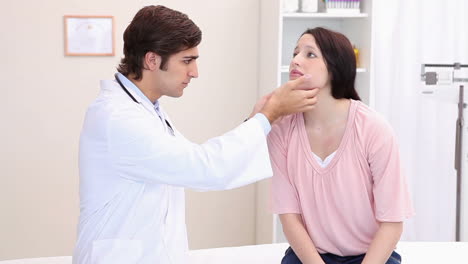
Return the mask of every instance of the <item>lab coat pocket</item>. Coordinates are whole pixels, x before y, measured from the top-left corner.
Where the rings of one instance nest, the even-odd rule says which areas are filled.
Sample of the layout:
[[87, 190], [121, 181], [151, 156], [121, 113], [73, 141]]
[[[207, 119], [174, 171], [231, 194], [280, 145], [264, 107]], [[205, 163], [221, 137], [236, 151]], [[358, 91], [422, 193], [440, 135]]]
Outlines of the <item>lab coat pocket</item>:
[[142, 255], [142, 244], [140, 240], [111, 239], [106, 239], [104, 240], [98, 240], [93, 242], [92, 250], [91, 255], [91, 264], [136, 264], [140, 259]]

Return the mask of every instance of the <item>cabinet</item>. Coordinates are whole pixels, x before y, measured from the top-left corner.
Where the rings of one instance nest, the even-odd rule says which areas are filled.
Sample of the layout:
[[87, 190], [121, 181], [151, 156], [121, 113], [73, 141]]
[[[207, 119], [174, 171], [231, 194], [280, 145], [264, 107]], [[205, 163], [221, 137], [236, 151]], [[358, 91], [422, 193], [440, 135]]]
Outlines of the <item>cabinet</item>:
[[[371, 14], [372, 8], [372, 0], [361, 0], [360, 7], [360, 13], [355, 14], [351, 13], [339, 14], [326, 12], [323, 2], [319, 0], [318, 13], [283, 13], [281, 9], [283, 0], [260, 0], [260, 29], [259, 52], [259, 95], [264, 95], [289, 80], [289, 65], [296, 42], [300, 36], [307, 28], [322, 27], [343, 33], [359, 51], [359, 63], [356, 78], [356, 88], [363, 102], [373, 107], [372, 68], [372, 18]], [[270, 214], [270, 179], [257, 183], [256, 240], [257, 244], [286, 242], [278, 216]]]

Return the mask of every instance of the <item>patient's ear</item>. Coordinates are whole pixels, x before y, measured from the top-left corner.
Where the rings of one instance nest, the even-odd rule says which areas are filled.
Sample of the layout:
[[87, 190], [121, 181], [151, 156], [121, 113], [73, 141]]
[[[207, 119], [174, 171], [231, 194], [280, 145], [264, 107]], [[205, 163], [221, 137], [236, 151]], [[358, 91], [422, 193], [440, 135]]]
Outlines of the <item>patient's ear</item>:
[[153, 52], [150, 51], [146, 53], [144, 59], [144, 68], [148, 70], [153, 71], [157, 69], [159, 69], [161, 61], [161, 57], [157, 54]]

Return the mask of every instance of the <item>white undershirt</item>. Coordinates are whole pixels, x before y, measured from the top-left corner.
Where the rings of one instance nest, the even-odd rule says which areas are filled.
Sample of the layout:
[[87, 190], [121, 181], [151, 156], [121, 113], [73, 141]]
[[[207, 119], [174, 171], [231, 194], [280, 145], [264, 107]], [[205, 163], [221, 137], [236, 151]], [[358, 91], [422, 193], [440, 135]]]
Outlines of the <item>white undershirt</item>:
[[314, 153], [312, 152], [313, 155], [316, 160], [321, 167], [324, 168], [328, 165], [335, 155], [336, 153], [336, 151], [335, 151], [332, 153], [323, 160], [318, 156]]

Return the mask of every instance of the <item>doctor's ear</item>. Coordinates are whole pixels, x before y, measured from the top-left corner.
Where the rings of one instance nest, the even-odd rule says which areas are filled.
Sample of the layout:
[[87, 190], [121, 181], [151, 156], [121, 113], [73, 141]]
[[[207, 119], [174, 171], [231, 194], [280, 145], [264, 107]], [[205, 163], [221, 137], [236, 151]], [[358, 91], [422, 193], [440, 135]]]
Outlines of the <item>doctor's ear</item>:
[[150, 51], [146, 53], [144, 59], [144, 68], [149, 70], [152, 71], [153, 71], [160, 68], [159, 67], [161, 62], [161, 57], [157, 54], [153, 52]]

